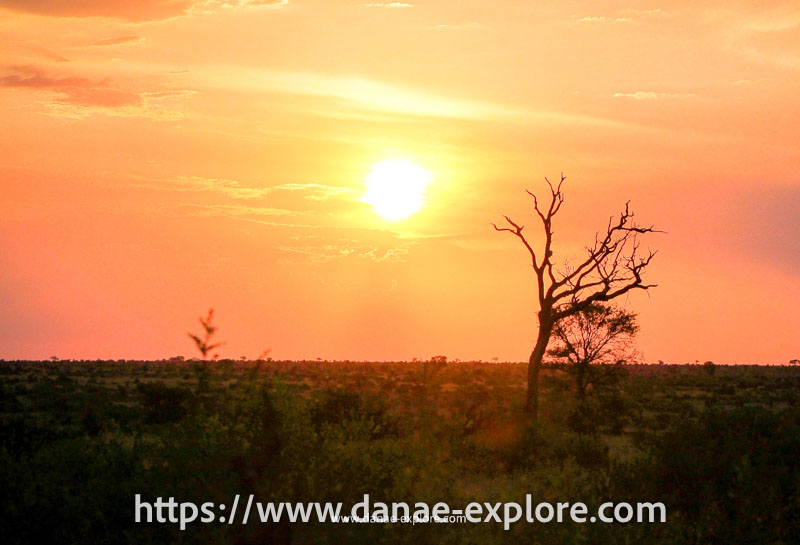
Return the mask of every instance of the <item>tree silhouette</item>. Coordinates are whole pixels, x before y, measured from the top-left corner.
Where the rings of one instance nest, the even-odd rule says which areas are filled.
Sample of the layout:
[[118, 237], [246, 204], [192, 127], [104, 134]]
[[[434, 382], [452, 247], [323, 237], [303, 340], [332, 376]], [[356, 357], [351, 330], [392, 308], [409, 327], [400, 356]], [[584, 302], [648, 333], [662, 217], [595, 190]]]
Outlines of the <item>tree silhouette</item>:
[[555, 343], [546, 353], [562, 362], [568, 364], [574, 377], [578, 401], [581, 405], [586, 401], [587, 391], [594, 381], [591, 365], [597, 363], [613, 364], [622, 363], [631, 359], [634, 351], [634, 338], [639, 329], [637, 322], [637, 315], [624, 309], [604, 303], [593, 303], [581, 311], [562, 318], [555, 324], [552, 335]]
[[627, 203], [617, 218], [610, 217], [605, 234], [597, 233], [593, 245], [586, 246], [586, 256], [575, 266], [567, 266], [562, 270], [557, 270], [553, 263], [553, 219], [560, 209], [564, 201], [562, 186], [566, 177], [562, 174], [559, 183], [555, 186], [545, 177], [550, 193], [550, 203], [546, 208], [541, 206], [535, 194], [525, 190], [533, 199], [534, 209], [541, 222], [544, 238], [543, 248], [537, 252], [523, 233], [523, 227], [504, 215], [509, 227], [499, 227], [493, 224], [495, 230], [510, 233], [519, 238], [529, 254], [536, 279], [539, 306], [537, 339], [529, 359], [527, 383], [526, 408], [536, 418], [538, 413], [539, 397], [539, 372], [554, 326], [559, 320], [584, 310], [593, 304], [612, 300], [635, 289], [647, 290], [655, 285], [645, 283], [642, 276], [655, 255], [654, 251], [641, 252], [637, 236], [657, 232], [653, 227], [641, 227], [633, 221], [634, 214]]

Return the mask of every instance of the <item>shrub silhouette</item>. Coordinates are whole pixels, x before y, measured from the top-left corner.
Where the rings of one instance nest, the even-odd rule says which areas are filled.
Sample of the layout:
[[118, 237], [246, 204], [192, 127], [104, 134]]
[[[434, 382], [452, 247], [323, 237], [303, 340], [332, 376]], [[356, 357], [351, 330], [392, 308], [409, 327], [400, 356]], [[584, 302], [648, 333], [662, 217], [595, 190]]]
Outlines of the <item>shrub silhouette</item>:
[[142, 403], [144, 410], [144, 421], [148, 424], [160, 424], [179, 421], [184, 419], [187, 413], [187, 403], [193, 396], [189, 389], [181, 387], [170, 387], [160, 383], [140, 383], [137, 388], [142, 398]]
[[[212, 324], [213, 318], [213, 308], [208, 311], [206, 318], [200, 317], [199, 321], [204, 331], [199, 336], [188, 332], [188, 335], [194, 342], [197, 348], [200, 352], [203, 360], [206, 360], [209, 354], [215, 349], [223, 345], [225, 343], [211, 342], [218, 328]], [[217, 359], [220, 354], [214, 354], [212, 359]]]

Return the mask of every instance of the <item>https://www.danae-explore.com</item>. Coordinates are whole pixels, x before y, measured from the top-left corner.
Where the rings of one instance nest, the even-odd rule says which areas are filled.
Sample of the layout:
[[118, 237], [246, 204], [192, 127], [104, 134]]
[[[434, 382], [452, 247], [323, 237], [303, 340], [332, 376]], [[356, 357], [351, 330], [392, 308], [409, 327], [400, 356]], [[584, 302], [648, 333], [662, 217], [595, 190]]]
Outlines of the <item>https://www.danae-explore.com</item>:
[[515, 523], [561, 523], [565, 522], [584, 523], [666, 523], [666, 506], [660, 502], [606, 502], [593, 509], [581, 502], [535, 502], [529, 493], [522, 502], [471, 502], [463, 508], [452, 508], [447, 503], [441, 502], [430, 505], [424, 502], [371, 502], [368, 493], [344, 515], [342, 503], [320, 502], [299, 503], [289, 502], [257, 502], [253, 494], [243, 496], [237, 493], [230, 504], [207, 502], [199, 503], [160, 497], [148, 502], [136, 493], [134, 509], [135, 523], [147, 523], [178, 524], [182, 531], [189, 525], [214, 523], [233, 524], [292, 522], [365, 523], [492, 523], [501, 524], [506, 531]]

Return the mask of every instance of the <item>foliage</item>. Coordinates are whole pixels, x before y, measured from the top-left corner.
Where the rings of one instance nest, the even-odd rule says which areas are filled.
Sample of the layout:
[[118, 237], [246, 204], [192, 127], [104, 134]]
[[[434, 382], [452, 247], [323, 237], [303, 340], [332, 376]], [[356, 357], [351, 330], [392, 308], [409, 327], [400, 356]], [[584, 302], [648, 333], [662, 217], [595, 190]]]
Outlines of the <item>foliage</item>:
[[537, 315], [539, 327], [535, 344], [529, 359], [526, 407], [536, 419], [538, 414], [539, 394], [539, 374], [554, 327], [566, 318], [590, 309], [593, 305], [613, 300], [635, 290], [648, 290], [656, 285], [644, 282], [644, 274], [655, 256], [654, 250], [645, 252], [640, 249], [640, 237], [657, 232], [652, 226], [640, 226], [634, 219], [634, 214], [627, 203], [617, 219], [610, 217], [605, 233], [598, 232], [593, 243], [585, 247], [586, 255], [574, 265], [568, 264], [562, 271], [554, 266], [554, 219], [564, 202], [563, 184], [566, 179], [562, 172], [560, 181], [555, 185], [545, 178], [550, 192], [550, 202], [541, 204], [534, 193], [526, 191], [533, 200], [533, 208], [541, 223], [543, 242], [541, 248], [535, 249], [527, 235], [522, 233], [525, 227], [504, 216], [509, 227], [501, 228], [493, 224], [495, 230], [512, 234], [520, 240], [529, 255], [535, 275], [539, 309]]
[[157, 424], [181, 421], [187, 414], [187, 405], [193, 396], [192, 392], [184, 387], [171, 387], [161, 383], [140, 383], [137, 388], [142, 398], [142, 406], [144, 410], [144, 419], [145, 423]]
[[567, 315], [554, 325], [552, 344], [548, 352], [556, 362], [565, 364], [574, 381], [577, 405], [568, 418], [570, 428], [583, 433], [596, 432], [601, 426], [614, 433], [620, 433], [624, 427], [627, 410], [620, 388], [625, 372], [621, 364], [631, 361], [634, 351], [634, 338], [639, 329], [636, 314], [609, 304], [595, 303], [577, 312]]
[[[514, 394], [525, 381], [525, 366], [513, 364], [448, 363], [428, 384], [430, 399], [424, 408], [416, 404], [415, 364], [276, 362], [256, 368], [244, 361], [209, 367], [204, 394], [189, 373], [191, 362], [5, 363], [0, 368], [5, 411], [0, 414], [0, 517], [5, 543], [310, 543], [608, 543], [703, 544], [730, 543], [791, 543], [800, 532], [800, 470], [795, 456], [800, 449], [800, 370], [794, 367], [755, 368], [719, 366], [712, 377], [699, 366], [596, 365], [616, 376], [618, 399], [629, 416], [620, 435], [576, 433], [569, 424], [574, 405], [565, 370], [544, 370], [543, 418], [533, 423]], [[134, 523], [133, 498], [136, 492], [151, 500], [158, 496], [229, 504], [235, 494], [254, 494], [258, 501], [335, 501], [350, 506], [369, 494], [373, 501], [444, 501], [455, 507], [473, 502], [522, 501], [528, 493], [537, 501], [580, 501], [594, 507], [605, 501], [661, 501], [667, 505], [667, 524], [515, 524], [507, 533], [496, 524], [192, 524], [183, 532], [174, 524]], [[599, 403], [592, 407], [609, 417], [620, 409]], [[605, 419], [600, 432], [611, 431]]]
[[651, 497], [658, 497], [680, 515], [686, 539], [702, 543], [790, 543], [800, 534], [800, 476], [797, 455], [800, 450], [800, 412], [796, 407], [779, 414], [762, 408], [743, 407], [730, 410], [709, 410], [697, 421], [688, 421], [644, 440], [650, 456], [638, 466], [640, 477]]

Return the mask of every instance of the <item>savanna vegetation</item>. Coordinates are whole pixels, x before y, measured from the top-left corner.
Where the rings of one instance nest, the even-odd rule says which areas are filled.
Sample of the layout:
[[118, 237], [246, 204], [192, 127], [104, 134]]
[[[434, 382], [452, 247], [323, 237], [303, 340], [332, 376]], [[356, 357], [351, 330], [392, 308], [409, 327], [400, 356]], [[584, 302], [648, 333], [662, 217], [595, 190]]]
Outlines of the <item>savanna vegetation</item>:
[[[528, 369], [521, 363], [450, 362], [439, 356], [436, 361], [387, 363], [202, 360], [1, 362], [0, 371], [0, 521], [4, 543], [531, 543], [555, 544], [652, 543], [674, 544], [793, 543], [800, 533], [800, 369], [788, 366], [770, 367], [707, 365], [593, 365], [578, 392], [574, 365], [567, 360], [542, 367], [540, 417], [536, 422], [524, 408]], [[174, 524], [134, 524], [134, 494], [149, 498], [173, 496], [182, 501], [230, 503], [232, 495], [254, 493], [259, 501], [333, 501], [352, 505], [369, 493], [373, 501], [444, 501], [455, 507], [477, 502], [524, 501], [525, 493], [540, 501], [583, 502], [593, 508], [606, 501], [662, 501], [667, 507], [667, 523], [590, 524], [518, 522], [505, 532], [498, 523], [408, 524], [192, 524], [183, 532]]]

